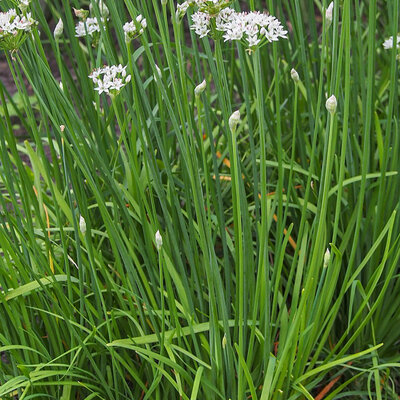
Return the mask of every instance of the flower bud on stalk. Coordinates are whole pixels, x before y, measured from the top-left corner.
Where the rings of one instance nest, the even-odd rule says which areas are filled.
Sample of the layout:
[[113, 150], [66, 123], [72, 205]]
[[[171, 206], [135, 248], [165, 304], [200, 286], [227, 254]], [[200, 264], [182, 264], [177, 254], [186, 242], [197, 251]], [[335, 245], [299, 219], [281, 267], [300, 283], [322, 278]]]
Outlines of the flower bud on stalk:
[[292, 67], [291, 73], [291, 77], [296, 84], [300, 81], [299, 75], [297, 71], [293, 68]]
[[155, 235], [155, 241], [157, 250], [160, 251], [161, 247], [162, 247], [163, 243], [162, 237], [158, 229]]
[[59, 40], [61, 37], [63, 33], [63, 28], [64, 28], [62, 19], [60, 18], [54, 30], [54, 36], [55, 40]]
[[84, 219], [81, 214], [79, 221], [79, 227], [82, 234], [85, 234], [86, 232], [86, 223], [85, 219]]
[[327, 248], [325, 253], [324, 256], [324, 263], [323, 265], [325, 269], [328, 266], [331, 256], [330, 250]]
[[198, 97], [203, 93], [206, 88], [206, 81], [204, 80], [197, 86], [196, 87], [194, 91], [196, 97]]
[[240, 120], [240, 112], [241, 111], [237, 110], [230, 116], [229, 121], [229, 126], [232, 133], [235, 133], [236, 131], [237, 125], [239, 124]]
[[337, 100], [335, 96], [333, 95], [327, 99], [326, 103], [326, 107], [328, 111], [329, 111], [331, 115], [334, 115], [336, 113], [337, 105]]
[[331, 25], [333, 20], [333, 14], [334, 2], [331, 2], [325, 12], [326, 21], [327, 27], [328, 29]]
[[87, 10], [81, 9], [77, 9], [73, 8], [74, 12], [76, 17], [84, 21], [86, 20], [89, 14], [89, 11]]

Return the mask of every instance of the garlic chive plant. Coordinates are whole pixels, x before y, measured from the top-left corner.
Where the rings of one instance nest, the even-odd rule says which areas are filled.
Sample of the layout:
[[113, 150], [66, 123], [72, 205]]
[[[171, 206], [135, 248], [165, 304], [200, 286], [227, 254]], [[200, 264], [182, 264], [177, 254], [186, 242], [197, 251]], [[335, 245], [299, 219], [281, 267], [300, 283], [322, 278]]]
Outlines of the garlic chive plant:
[[399, 326], [400, 322], [400, 203], [400, 120], [398, 67], [400, 6], [399, 1], [229, 0], [0, 0], [0, 87], [0, 399], [39, 399], [272, 400], [397, 399], [400, 392]]

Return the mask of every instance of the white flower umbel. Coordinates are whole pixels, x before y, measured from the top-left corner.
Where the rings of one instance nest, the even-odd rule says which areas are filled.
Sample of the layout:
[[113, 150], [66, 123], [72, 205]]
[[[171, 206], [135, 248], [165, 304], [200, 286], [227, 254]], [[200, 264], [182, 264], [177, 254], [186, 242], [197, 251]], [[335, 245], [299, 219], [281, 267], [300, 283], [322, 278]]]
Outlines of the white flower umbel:
[[23, 13], [25, 13], [29, 7], [30, 5], [31, 0], [19, 0], [19, 2], [18, 6]]
[[400, 49], [400, 33], [395, 41], [393, 37], [393, 36], [384, 41], [383, 45], [384, 49], [389, 50], [387, 49], [391, 49], [395, 46], [398, 49]]
[[194, 0], [194, 4], [199, 8], [199, 11], [204, 12], [211, 15], [215, 15], [219, 13], [221, 10], [229, 6], [232, 2], [232, 0]]
[[124, 24], [123, 28], [125, 35], [125, 41], [128, 43], [133, 39], [138, 36], [142, 34], [147, 26], [147, 22], [145, 18], [141, 15], [139, 15], [134, 21], [128, 22]]
[[191, 29], [196, 31], [194, 32], [201, 38], [207, 36], [207, 35], [210, 31], [210, 26], [211, 20], [210, 16], [206, 13], [198, 11], [192, 15], [193, 26], [192, 24]]
[[179, 21], [183, 18], [187, 11], [190, 5], [188, 1], [184, 1], [183, 3], [177, 5], [176, 16], [177, 20]]
[[0, 49], [7, 50], [14, 50], [18, 48], [26, 38], [26, 33], [31, 31], [32, 27], [38, 23], [31, 17], [31, 13], [27, 13], [26, 15], [18, 15], [16, 9], [11, 9], [6, 12], [0, 12]]
[[104, 19], [101, 19], [100, 21], [96, 18], [88, 18], [84, 21], [80, 21], [76, 26], [75, 29], [76, 34], [74, 35], [77, 37], [93, 36], [96, 32], [100, 32], [100, 24], [104, 24]]
[[287, 32], [283, 27], [277, 18], [265, 13], [256, 12], [242, 13], [238, 13], [231, 9], [225, 9], [216, 17], [216, 29], [223, 32], [223, 36], [226, 41], [238, 40], [243, 42], [248, 47], [250, 51], [255, 50], [255, 48], [269, 42], [277, 41], [281, 38], [287, 38]]
[[95, 85], [95, 90], [99, 92], [99, 94], [104, 93], [114, 96], [131, 80], [131, 76], [126, 73], [127, 66], [122, 66], [120, 63], [119, 65], [107, 66], [93, 70], [89, 76], [93, 81]]
[[248, 47], [249, 51], [253, 51], [257, 47], [269, 42], [277, 41], [281, 38], [287, 38], [287, 32], [280, 23], [278, 19], [266, 13], [254, 12], [245, 12], [239, 13], [231, 8], [224, 8], [218, 14], [214, 15], [201, 11], [194, 13], [192, 17], [193, 24], [192, 27], [200, 37], [204, 37], [209, 33], [213, 26], [212, 22], [215, 18], [215, 30], [222, 33], [223, 38], [227, 41], [240, 41]]

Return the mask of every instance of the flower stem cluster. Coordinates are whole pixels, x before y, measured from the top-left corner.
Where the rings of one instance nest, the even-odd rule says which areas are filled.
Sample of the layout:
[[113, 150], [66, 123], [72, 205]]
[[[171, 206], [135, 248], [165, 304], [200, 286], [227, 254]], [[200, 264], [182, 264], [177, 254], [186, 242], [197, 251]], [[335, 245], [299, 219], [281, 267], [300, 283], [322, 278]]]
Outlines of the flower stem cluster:
[[131, 81], [131, 75], [127, 75], [126, 70], [127, 66], [122, 66], [120, 63], [118, 66], [114, 65], [110, 66], [105, 66], [102, 68], [98, 68], [92, 71], [92, 72], [89, 76], [93, 81], [95, 85], [95, 90], [99, 92], [99, 94], [103, 93], [103, 92], [113, 96], [117, 95], [124, 86]]
[[31, 13], [27, 13], [26, 15], [18, 15], [16, 9], [11, 9], [6, 12], [0, 12], [0, 49], [7, 51], [16, 51], [27, 38], [27, 33], [31, 31], [33, 26], [38, 23], [31, 17]]

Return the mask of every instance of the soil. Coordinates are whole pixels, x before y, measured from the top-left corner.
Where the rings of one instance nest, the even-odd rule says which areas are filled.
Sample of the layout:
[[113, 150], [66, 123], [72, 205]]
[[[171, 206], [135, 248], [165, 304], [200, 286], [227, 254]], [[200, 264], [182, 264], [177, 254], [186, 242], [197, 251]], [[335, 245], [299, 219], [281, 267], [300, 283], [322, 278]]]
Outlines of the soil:
[[12, 94], [16, 92], [16, 88], [12, 77], [6, 60], [3, 52], [0, 52], [0, 80], [10, 94]]

